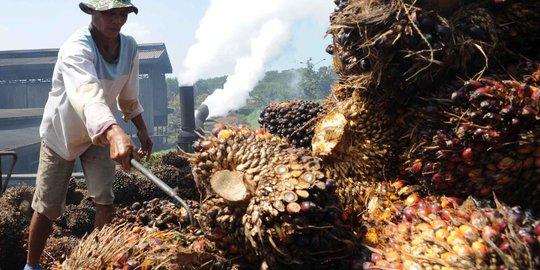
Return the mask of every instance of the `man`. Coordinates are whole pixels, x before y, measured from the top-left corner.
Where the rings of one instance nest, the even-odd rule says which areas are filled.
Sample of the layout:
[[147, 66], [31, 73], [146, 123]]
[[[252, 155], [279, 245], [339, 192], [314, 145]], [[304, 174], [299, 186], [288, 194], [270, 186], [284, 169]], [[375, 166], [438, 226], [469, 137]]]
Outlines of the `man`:
[[[129, 12], [138, 13], [138, 9], [128, 0], [87, 0], [78, 4], [82, 11], [92, 15], [91, 24], [75, 32], [61, 47], [54, 70], [51, 89], [40, 128], [40, 136], [42, 140], [35, 192], [32, 204], [34, 211], [29, 230], [29, 243], [26, 270], [41, 269], [39, 260], [52, 229], [52, 222], [64, 212], [68, 182], [76, 159], [80, 159], [87, 184], [89, 194], [96, 206], [95, 228], [99, 228], [111, 221], [114, 209], [113, 203], [112, 182], [114, 178], [115, 161], [121, 164], [124, 169], [130, 169], [130, 158], [150, 157], [153, 144], [148, 134], [142, 115], [143, 109], [139, 103], [138, 58], [137, 43], [132, 37], [121, 34], [120, 30], [127, 20]], [[130, 138], [117, 123], [111, 111], [116, 104], [125, 121], [131, 120], [138, 130], [137, 135], [142, 147], [138, 151]]]

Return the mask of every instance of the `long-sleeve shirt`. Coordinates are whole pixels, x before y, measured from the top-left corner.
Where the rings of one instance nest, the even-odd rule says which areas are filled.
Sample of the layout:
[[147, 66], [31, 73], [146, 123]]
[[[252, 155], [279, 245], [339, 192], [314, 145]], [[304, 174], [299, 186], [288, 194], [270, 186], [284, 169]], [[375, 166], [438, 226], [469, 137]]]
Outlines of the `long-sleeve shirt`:
[[83, 154], [92, 143], [97, 144], [97, 139], [111, 125], [117, 123], [112, 112], [116, 103], [123, 119], [127, 122], [144, 111], [138, 99], [139, 91], [139, 68], [138, 47], [136, 41], [129, 36], [120, 33], [120, 46], [119, 57], [115, 63], [108, 63], [100, 53], [87, 26], [75, 32], [60, 48], [52, 79], [52, 88], [45, 106], [44, 113], [40, 129], [40, 136], [45, 143], [58, 154], [66, 160], [72, 160]]

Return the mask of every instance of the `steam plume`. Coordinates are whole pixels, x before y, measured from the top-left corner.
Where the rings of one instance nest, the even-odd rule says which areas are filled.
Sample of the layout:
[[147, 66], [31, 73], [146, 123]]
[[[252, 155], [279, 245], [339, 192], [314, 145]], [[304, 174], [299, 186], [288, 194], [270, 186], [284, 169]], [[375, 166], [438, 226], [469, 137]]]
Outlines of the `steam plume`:
[[197, 41], [189, 50], [184, 63], [184, 69], [179, 76], [179, 80], [182, 85], [192, 85], [199, 79], [233, 73], [228, 77], [223, 89], [217, 89], [203, 103], [209, 106], [209, 117], [226, 115], [230, 111], [238, 109], [244, 106], [250, 92], [257, 83], [265, 75], [265, 64], [277, 57], [289, 39], [292, 26], [298, 20], [307, 16], [315, 16], [321, 23], [326, 22], [333, 7], [331, 0], [212, 0], [196, 34]]

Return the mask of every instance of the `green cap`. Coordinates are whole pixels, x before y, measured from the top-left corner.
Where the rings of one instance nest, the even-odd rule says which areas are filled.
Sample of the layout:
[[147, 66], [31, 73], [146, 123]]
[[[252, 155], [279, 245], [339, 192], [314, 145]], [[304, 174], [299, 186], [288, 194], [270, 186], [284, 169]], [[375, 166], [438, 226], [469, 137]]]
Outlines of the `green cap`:
[[130, 0], [85, 0], [79, 4], [80, 9], [87, 14], [91, 14], [91, 10], [102, 11], [118, 8], [130, 8], [130, 12], [138, 13], [138, 9], [132, 4]]

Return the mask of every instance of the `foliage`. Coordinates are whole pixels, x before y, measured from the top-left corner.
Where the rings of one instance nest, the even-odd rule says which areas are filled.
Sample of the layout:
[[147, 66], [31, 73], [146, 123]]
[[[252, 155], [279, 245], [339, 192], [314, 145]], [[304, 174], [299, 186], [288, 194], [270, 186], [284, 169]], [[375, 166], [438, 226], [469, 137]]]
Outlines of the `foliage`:
[[321, 99], [325, 97], [330, 93], [331, 87], [333, 83], [337, 79], [337, 75], [331, 68], [327, 67], [321, 67], [316, 72], [314, 68], [316, 64], [313, 64], [310, 57], [305, 63], [307, 67], [299, 69], [302, 75], [302, 78], [299, 84], [299, 89], [304, 93], [304, 98], [308, 100], [312, 100]]

